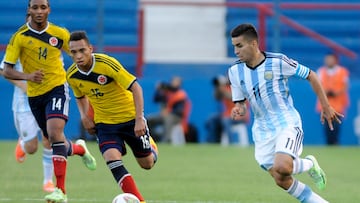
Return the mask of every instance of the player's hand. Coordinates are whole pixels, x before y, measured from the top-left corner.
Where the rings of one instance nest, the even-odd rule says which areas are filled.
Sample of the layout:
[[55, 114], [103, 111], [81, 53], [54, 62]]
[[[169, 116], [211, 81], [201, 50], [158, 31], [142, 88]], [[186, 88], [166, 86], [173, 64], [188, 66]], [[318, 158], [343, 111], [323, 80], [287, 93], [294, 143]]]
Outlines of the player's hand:
[[243, 116], [243, 112], [242, 111], [238, 106], [234, 106], [231, 111], [231, 118], [234, 120], [241, 120]]
[[146, 127], [145, 122], [143, 118], [139, 118], [135, 120], [135, 125], [134, 129], [135, 135], [139, 137], [140, 136], [142, 136], [146, 134], [146, 129], [147, 131]]
[[96, 135], [96, 130], [94, 121], [89, 117], [84, 117], [83, 119], [82, 117], [82, 122], [83, 126], [90, 135]]
[[344, 115], [342, 114], [337, 112], [330, 106], [327, 108], [323, 108], [323, 110], [321, 112], [321, 122], [323, 125], [326, 119], [327, 124], [328, 123], [330, 130], [333, 130], [333, 121], [338, 122], [340, 125], [341, 123], [341, 119], [339, 119], [344, 117]]
[[28, 75], [28, 79], [26, 80], [31, 81], [36, 83], [40, 83], [42, 82], [44, 77], [44, 73], [40, 70], [36, 70], [38, 71], [33, 72], [29, 74]]

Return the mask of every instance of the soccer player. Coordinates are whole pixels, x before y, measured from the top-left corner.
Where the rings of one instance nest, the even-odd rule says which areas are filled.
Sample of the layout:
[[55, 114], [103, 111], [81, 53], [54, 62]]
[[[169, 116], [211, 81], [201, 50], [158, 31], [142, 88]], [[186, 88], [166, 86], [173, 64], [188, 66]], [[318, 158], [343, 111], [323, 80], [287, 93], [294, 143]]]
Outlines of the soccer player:
[[[93, 49], [85, 32], [81, 31], [71, 33], [69, 45], [72, 58], [74, 62], [67, 70], [67, 80], [73, 90], [84, 127], [89, 133], [97, 136], [99, 147], [104, 159], [114, 178], [123, 192], [134, 194], [141, 202], [145, 202], [137, 187], [133, 178], [124, 165], [122, 158], [126, 153], [125, 142], [130, 147], [139, 165], [145, 169], [151, 169], [154, 165], [157, 159], [158, 153], [156, 144], [151, 137], [143, 114], [144, 108], [142, 89], [137, 81], [136, 77], [131, 74], [114, 58], [104, 54], [97, 53], [93, 53]], [[89, 114], [89, 103], [93, 113], [93, 119]]]
[[232, 118], [238, 120], [245, 114], [246, 110], [245, 100], [248, 100], [252, 109], [254, 116], [254, 122], [252, 130], [255, 146], [255, 157], [257, 161], [263, 169], [267, 170], [274, 179], [277, 185], [282, 188], [289, 194], [301, 202], [306, 203], [323, 203], [328, 202], [310, 189], [310, 187], [295, 179], [293, 175], [308, 171], [319, 189], [324, 189], [326, 184], [326, 179], [324, 171], [322, 170], [314, 156], [309, 155], [304, 158], [300, 158], [302, 149], [303, 133], [300, 115], [294, 107], [288, 84], [288, 79], [293, 76], [303, 79], [308, 79], [322, 106], [321, 121], [328, 122], [330, 129], [333, 129], [332, 121], [340, 122], [339, 117], [343, 116], [332, 108], [329, 103], [315, 72], [280, 53], [263, 52], [259, 50], [257, 32], [254, 26], [250, 24], [241, 24], [234, 28], [231, 33], [231, 39], [235, 54], [239, 59], [228, 71], [229, 78], [231, 83], [232, 97], [235, 106], [232, 110]]
[[[18, 142], [15, 149], [15, 158], [17, 162], [21, 163], [25, 162], [26, 154], [33, 154], [37, 151], [38, 147], [38, 135], [40, 130], [32, 113], [30, 109], [26, 92], [27, 87], [26, 82], [17, 80], [8, 80], [15, 86], [13, 95], [12, 108], [14, 119], [15, 127], [19, 137]], [[43, 190], [46, 192], [54, 192], [54, 185], [52, 180], [53, 174], [52, 154], [52, 150], [49, 141], [43, 136], [42, 142], [44, 147], [43, 152], [42, 160], [44, 177], [43, 182]], [[15, 69], [22, 72], [22, 67], [19, 62], [15, 64]], [[4, 63], [2, 60], [0, 67], [0, 73], [3, 74], [3, 69]]]
[[[29, 106], [27, 95], [26, 96], [27, 85], [25, 81], [13, 80], [9, 80], [14, 86], [13, 98], [12, 103], [12, 108], [14, 119], [15, 127], [19, 137], [18, 142], [15, 149], [15, 158], [17, 162], [21, 163], [25, 162], [26, 154], [33, 154], [37, 151], [38, 147], [38, 136], [40, 129], [38, 126]], [[44, 137], [42, 137], [43, 150], [43, 154], [42, 158], [44, 178], [43, 181], [43, 190], [46, 192], [54, 192], [54, 185], [52, 180], [53, 174], [52, 154], [52, 150], [49, 141]], [[14, 67], [19, 71], [23, 71], [22, 65], [18, 61]], [[0, 65], [0, 74], [3, 75], [4, 63], [4, 59]], [[30, 16], [28, 13], [26, 16], [26, 22], [30, 21]]]
[[[83, 161], [88, 168], [92, 170], [96, 169], [96, 162], [89, 152], [83, 140], [78, 140], [75, 145], [65, 138], [64, 131], [64, 127], [68, 118], [69, 100], [68, 86], [66, 82], [66, 73], [63, 67], [62, 54], [62, 50], [69, 52], [68, 48], [69, 32], [65, 29], [48, 22], [48, 16], [50, 12], [49, 0], [29, 0], [28, 7], [28, 12], [31, 17], [30, 21], [21, 27], [11, 38], [7, 47], [4, 62], [4, 76], [8, 79], [27, 81], [27, 92], [30, 108], [43, 134], [50, 141], [53, 152], [52, 158], [56, 180], [56, 187], [54, 192], [45, 196], [45, 200], [51, 202], [67, 202], [67, 198], [65, 188], [65, 183], [67, 160], [67, 156], [76, 154], [82, 156]], [[19, 58], [23, 68], [23, 72], [15, 71], [14, 66]]]

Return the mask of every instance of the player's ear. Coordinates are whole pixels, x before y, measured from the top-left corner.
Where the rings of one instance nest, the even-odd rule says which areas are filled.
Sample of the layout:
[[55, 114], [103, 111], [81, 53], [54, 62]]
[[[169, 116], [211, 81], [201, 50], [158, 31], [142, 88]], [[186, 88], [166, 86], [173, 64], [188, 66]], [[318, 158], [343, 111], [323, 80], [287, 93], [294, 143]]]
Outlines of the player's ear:
[[93, 52], [93, 46], [91, 45], [89, 45], [90, 52]]

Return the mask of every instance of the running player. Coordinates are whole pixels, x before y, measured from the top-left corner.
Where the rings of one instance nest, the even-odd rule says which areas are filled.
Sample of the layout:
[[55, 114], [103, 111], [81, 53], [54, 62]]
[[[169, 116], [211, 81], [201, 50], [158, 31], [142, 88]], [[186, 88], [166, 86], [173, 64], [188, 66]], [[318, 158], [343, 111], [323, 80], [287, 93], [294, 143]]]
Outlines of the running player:
[[[4, 75], [7, 79], [22, 80], [27, 80], [27, 93], [29, 100], [29, 105], [36, 120], [45, 137], [49, 139], [53, 150], [53, 154], [52, 158], [56, 180], [56, 188], [54, 192], [45, 196], [45, 200], [56, 203], [61, 202], [67, 202], [67, 198], [65, 188], [65, 183], [67, 160], [67, 156], [75, 154], [82, 156], [85, 165], [90, 169], [94, 170], [96, 167], [96, 162], [87, 149], [84, 140], [79, 140], [74, 144], [67, 140], [64, 134], [64, 130], [65, 124], [68, 118], [69, 100], [68, 86], [66, 82], [66, 73], [63, 67], [62, 55], [62, 50], [69, 52], [68, 48], [69, 32], [65, 29], [48, 22], [48, 16], [50, 12], [49, 0], [29, 0], [28, 7], [28, 12], [31, 17], [30, 21], [21, 27], [11, 38], [7, 47], [4, 62]], [[14, 66], [19, 58], [24, 72], [15, 71]]]
[[[33, 154], [37, 151], [38, 147], [38, 137], [40, 130], [33, 115], [29, 106], [28, 99], [26, 93], [27, 86], [25, 81], [13, 80], [8, 80], [15, 86], [14, 89], [12, 104], [12, 108], [14, 119], [15, 127], [19, 137], [18, 142], [15, 149], [15, 158], [17, 162], [21, 163], [25, 162], [26, 154]], [[43, 190], [46, 192], [54, 192], [54, 185], [52, 180], [53, 174], [52, 154], [52, 150], [49, 141], [44, 137], [42, 138], [43, 148], [42, 162], [43, 164], [43, 173], [44, 177], [43, 182]], [[22, 72], [22, 67], [19, 62], [15, 64], [15, 69]], [[4, 61], [2, 61], [0, 67], [0, 73], [2, 74], [4, 66]]]
[[308, 171], [319, 189], [324, 189], [326, 184], [326, 178], [324, 173], [314, 156], [310, 155], [304, 158], [300, 158], [302, 149], [303, 133], [300, 115], [294, 107], [291, 96], [289, 92], [288, 79], [293, 76], [303, 79], [308, 79], [322, 106], [321, 121], [327, 121], [331, 129], [333, 129], [332, 122], [340, 122], [339, 117], [343, 116], [335, 111], [329, 104], [323, 89], [319, 81], [315, 72], [282, 54], [278, 53], [260, 52], [258, 45], [258, 37], [257, 32], [254, 26], [250, 24], [241, 24], [232, 30], [231, 34], [231, 38], [235, 53], [239, 60], [229, 69], [228, 73], [231, 84], [232, 96], [235, 106], [232, 110], [232, 118], [236, 120], [246, 113], [246, 107], [245, 100], [249, 101], [255, 118], [252, 130], [255, 146], [255, 157], [257, 161], [263, 169], [267, 170], [274, 179], [277, 185], [284, 189], [289, 194], [304, 203], [323, 203], [328, 202], [310, 189], [310, 187], [295, 179], [293, 175]]
[[[68, 69], [67, 74], [67, 80], [74, 92], [84, 128], [91, 134], [96, 134], [100, 150], [109, 168], [120, 188], [126, 193], [131, 193], [138, 197], [141, 202], [145, 202], [136, 185], [134, 180], [129, 172], [125, 168], [122, 158], [126, 153], [125, 142], [129, 145], [140, 166], [145, 169], [151, 169], [156, 162], [158, 153], [156, 144], [151, 137], [143, 114], [144, 108], [142, 89], [138, 83], [136, 77], [129, 73], [116, 59], [104, 54], [94, 53], [87, 36], [84, 31], [79, 31], [71, 33], [69, 45], [72, 58], [74, 62]], [[89, 117], [89, 101], [94, 113], [94, 118]]]

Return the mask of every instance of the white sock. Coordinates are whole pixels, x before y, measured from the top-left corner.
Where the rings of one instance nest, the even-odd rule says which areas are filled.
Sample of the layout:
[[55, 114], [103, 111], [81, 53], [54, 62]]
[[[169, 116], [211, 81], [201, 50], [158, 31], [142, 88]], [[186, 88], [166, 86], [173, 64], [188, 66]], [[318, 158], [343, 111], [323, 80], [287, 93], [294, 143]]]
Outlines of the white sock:
[[48, 149], [44, 148], [43, 151], [43, 166], [44, 180], [44, 184], [50, 181], [52, 181], [53, 177], [53, 171], [54, 171], [52, 159], [52, 149]]
[[297, 174], [302, 173], [307, 171], [311, 168], [313, 167], [313, 163], [312, 161], [308, 159], [297, 158], [293, 160], [293, 170], [292, 174]]
[[27, 152], [25, 148], [25, 143], [22, 138], [21, 140], [20, 138], [20, 143], [19, 141], [20, 145], [20, 146], [23, 151], [23, 153], [24, 151], [26, 155], [27, 153]]
[[287, 191], [289, 194], [299, 200], [300, 202], [305, 203], [328, 203], [327, 201], [322, 198], [317, 194], [312, 191], [310, 187], [299, 181], [295, 179], [293, 179], [293, 182], [289, 189]]

